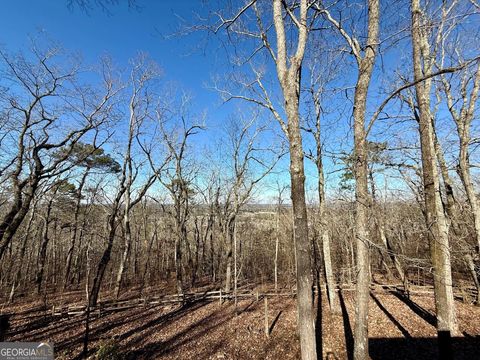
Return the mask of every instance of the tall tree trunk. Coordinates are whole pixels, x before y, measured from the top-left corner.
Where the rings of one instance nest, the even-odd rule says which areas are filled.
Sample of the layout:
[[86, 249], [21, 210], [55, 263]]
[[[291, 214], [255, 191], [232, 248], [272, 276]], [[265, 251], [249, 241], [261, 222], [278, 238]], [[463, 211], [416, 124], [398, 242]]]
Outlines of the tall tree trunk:
[[370, 277], [370, 264], [369, 243], [370, 235], [368, 229], [368, 215], [370, 200], [368, 190], [368, 175], [367, 164], [366, 141], [364, 121], [366, 101], [366, 97], [369, 79], [364, 73], [361, 73], [357, 85], [355, 94], [354, 111], [354, 133], [355, 155], [355, 179], [356, 183], [355, 190], [356, 201], [355, 224], [356, 264], [357, 269], [356, 290], [355, 322], [354, 337], [354, 359], [361, 360], [368, 358], [368, 309]]
[[305, 198], [305, 185], [304, 156], [299, 117], [299, 101], [302, 64], [308, 37], [307, 17], [308, 9], [306, 0], [300, 0], [298, 38], [295, 54], [288, 59], [282, 0], [273, 0], [273, 20], [276, 34], [277, 54], [276, 61], [277, 76], [282, 90], [284, 103], [284, 110], [288, 121], [287, 126], [281, 121], [281, 125], [288, 138], [289, 144], [291, 193], [293, 216], [293, 235], [295, 248], [297, 299], [298, 327], [300, 338], [301, 360], [317, 360], [317, 347], [315, 333], [315, 318], [313, 310], [313, 282], [311, 256], [311, 244], [308, 234], [308, 225], [307, 210]]
[[279, 205], [277, 210], [276, 217], [276, 230], [275, 245], [274, 266], [274, 282], [275, 290], [278, 290], [278, 260], [279, 248], [280, 228], [280, 205]]
[[315, 84], [312, 84], [311, 92], [314, 104], [315, 114], [315, 130], [312, 131], [315, 140], [316, 150], [315, 164], [317, 168], [318, 180], [319, 214], [319, 218], [321, 234], [322, 248], [322, 257], [324, 265], [326, 284], [327, 282], [327, 293], [331, 312], [336, 313], [340, 312], [339, 303], [337, 303], [335, 289], [335, 280], [333, 274], [333, 270], [331, 258], [330, 241], [330, 236], [327, 224], [326, 202], [325, 191], [325, 181], [323, 165], [322, 143], [321, 134], [321, 117], [322, 113], [321, 104], [320, 93], [315, 91], [314, 88]]
[[[448, 344], [451, 334], [456, 333], [457, 329], [453, 294], [449, 244], [448, 239], [448, 228], [443, 210], [440, 194], [439, 179], [434, 144], [431, 111], [430, 106], [430, 81], [426, 82], [420, 82], [416, 84], [416, 95], [419, 108], [419, 128], [421, 148], [424, 196], [425, 200], [425, 213], [427, 225], [434, 279], [435, 302], [437, 315], [437, 330], [440, 338], [446, 338], [444, 344]], [[419, 82], [430, 70], [422, 60], [422, 55], [429, 54], [428, 43], [422, 23], [422, 10], [420, 6], [420, 0], [412, 0], [411, 6], [412, 16], [412, 31], [414, 79]], [[443, 352], [449, 352], [452, 350], [447, 348]]]
[[298, 325], [300, 334], [301, 350], [303, 360], [312, 360], [317, 358], [314, 317], [313, 308], [313, 283], [311, 257], [311, 243], [308, 234], [308, 224], [304, 185], [305, 181], [304, 168], [304, 156], [299, 125], [298, 106], [298, 93], [294, 84], [290, 84], [294, 91], [284, 94], [288, 119], [288, 127], [290, 155], [291, 195], [293, 209], [294, 219], [293, 223], [294, 227], [294, 235], [296, 259], [297, 301]]
[[379, 0], [369, 0], [368, 5], [368, 37], [363, 58], [357, 57], [359, 73], [355, 89], [353, 117], [354, 117], [354, 142], [355, 164], [355, 195], [356, 199], [355, 204], [356, 208], [355, 219], [355, 241], [357, 249], [356, 258], [357, 271], [354, 339], [354, 359], [359, 360], [368, 359], [368, 311], [370, 276], [370, 263], [369, 244], [370, 236], [368, 228], [368, 215], [370, 203], [370, 197], [368, 191], [368, 164], [367, 143], [365, 127], [365, 116], [367, 96], [378, 46], [379, 18]]

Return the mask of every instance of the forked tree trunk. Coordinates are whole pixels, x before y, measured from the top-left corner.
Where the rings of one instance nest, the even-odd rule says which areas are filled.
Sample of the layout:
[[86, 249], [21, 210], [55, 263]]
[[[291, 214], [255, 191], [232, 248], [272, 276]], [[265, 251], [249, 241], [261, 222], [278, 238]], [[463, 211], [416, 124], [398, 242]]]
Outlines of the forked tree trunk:
[[293, 227], [296, 261], [297, 307], [301, 354], [302, 360], [317, 360], [317, 347], [315, 333], [315, 319], [313, 309], [313, 283], [311, 257], [311, 244], [308, 234], [308, 223], [305, 192], [304, 153], [303, 151], [299, 117], [299, 102], [301, 69], [308, 37], [307, 18], [308, 7], [306, 0], [300, 0], [298, 39], [295, 54], [288, 59], [282, 0], [273, 0], [273, 20], [275, 29], [277, 46], [277, 55], [276, 60], [277, 76], [283, 93], [284, 107], [288, 122], [287, 127], [283, 126], [289, 141], [291, 191], [293, 214]]
[[[475, 117], [475, 108], [480, 90], [480, 63], [478, 63], [476, 71], [473, 77], [473, 84], [470, 88], [470, 82], [462, 80], [460, 91], [462, 96], [461, 107], [459, 112], [456, 111], [455, 106], [456, 101], [454, 99], [451, 92], [451, 87], [447, 80], [443, 77], [444, 88], [448, 107], [453, 119], [456, 124], [459, 141], [459, 155], [458, 172], [466, 192], [474, 220], [474, 225], [477, 251], [480, 255], [480, 206], [475, 191], [470, 171], [470, 155], [469, 146], [471, 143], [471, 127], [472, 121]], [[467, 94], [470, 89], [470, 94]]]

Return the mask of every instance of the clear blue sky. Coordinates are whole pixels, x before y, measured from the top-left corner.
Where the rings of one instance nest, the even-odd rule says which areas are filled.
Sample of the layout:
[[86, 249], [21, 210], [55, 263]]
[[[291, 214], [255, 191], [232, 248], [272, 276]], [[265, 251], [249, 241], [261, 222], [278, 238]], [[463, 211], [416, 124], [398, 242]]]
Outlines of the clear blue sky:
[[87, 63], [95, 63], [101, 55], [109, 54], [117, 65], [123, 66], [140, 51], [145, 51], [162, 67], [165, 81], [174, 81], [194, 96], [196, 105], [204, 108], [208, 107], [210, 118], [224, 116], [225, 106], [221, 106], [221, 101], [216, 93], [205, 88], [216, 68], [215, 57], [204, 56], [200, 45], [203, 35], [199, 33], [181, 37], [177, 36], [167, 37], [178, 29], [180, 17], [189, 21], [195, 9], [199, 7], [200, 2], [193, 0], [165, 1], [139, 1], [141, 8], [137, 11], [128, 7], [127, 1], [119, 1], [118, 5], [109, 7], [109, 14], [94, 6], [88, 15], [78, 8], [68, 9], [68, 0], [17, 0], [13, 1], [3, 0], [1, 4], [0, 21], [0, 46], [10, 51], [25, 50], [29, 45], [28, 36], [35, 36], [40, 31], [45, 31], [48, 36], [59, 42], [69, 51], [80, 52]]
[[140, 50], [148, 51], [154, 60], [160, 63], [164, 68], [168, 77], [178, 79], [191, 79], [190, 84], [197, 84], [207, 79], [211, 66], [207, 59], [199, 56], [181, 56], [187, 53], [189, 44], [176, 38], [168, 40], [161, 36], [175, 32], [178, 21], [175, 14], [187, 17], [193, 9], [190, 1], [144, 1], [139, 11], [129, 9], [126, 2], [121, 1], [119, 5], [110, 7], [110, 14], [103, 12], [98, 8], [94, 8], [88, 15], [76, 8], [68, 9], [66, 1], [58, 0], [54, 1], [46, 0], [19, 0], [17, 1], [2, 1], [2, 11], [0, 15], [0, 41], [10, 49], [21, 48], [28, 45], [27, 35], [34, 35], [40, 30], [44, 30], [53, 38], [60, 41], [67, 49], [80, 51], [88, 61], [93, 61], [103, 54], [108, 53], [118, 62], [123, 63], [133, 56]]

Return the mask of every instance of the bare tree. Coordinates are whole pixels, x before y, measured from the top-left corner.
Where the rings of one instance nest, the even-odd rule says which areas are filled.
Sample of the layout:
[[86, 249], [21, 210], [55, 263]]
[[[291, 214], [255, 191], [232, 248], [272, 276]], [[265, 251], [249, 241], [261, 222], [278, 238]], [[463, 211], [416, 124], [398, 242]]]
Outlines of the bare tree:
[[[0, 98], [2, 108], [7, 115], [7, 120], [15, 130], [15, 144], [9, 144], [17, 149], [4, 171], [8, 176], [12, 189], [12, 201], [9, 209], [0, 221], [0, 259], [2, 258], [13, 237], [25, 218], [41, 181], [57, 176], [71, 169], [76, 165], [66, 161], [77, 143], [89, 133], [98, 134], [100, 126], [106, 122], [113, 105], [112, 99], [117, 92], [114, 83], [104, 73], [103, 82], [103, 90], [84, 88], [75, 83], [79, 67], [75, 66], [69, 69], [64, 69], [57, 64], [60, 57], [60, 48], [41, 50], [34, 45], [32, 50], [35, 62], [31, 63], [22, 55], [13, 58], [2, 51], [0, 56], [5, 66], [5, 76], [14, 84], [13, 89], [2, 94]], [[64, 132], [58, 131], [62, 126], [68, 130]], [[63, 149], [60, 155], [57, 150]], [[92, 138], [97, 139], [95, 134]]]
[[[295, 247], [296, 251], [298, 328], [300, 336], [301, 354], [303, 360], [317, 358], [313, 309], [313, 283], [311, 257], [311, 246], [308, 235], [308, 223], [305, 196], [305, 186], [304, 157], [299, 112], [299, 101], [302, 65], [308, 40], [309, 29], [312, 23], [308, 15], [310, 6], [306, 0], [295, 2], [273, 0], [271, 8], [266, 4], [262, 9], [256, 1], [249, 1], [229, 18], [219, 14], [220, 23], [215, 30], [225, 29], [237, 35], [258, 41], [253, 52], [247, 59], [248, 61], [263, 49], [275, 66], [277, 78], [283, 100], [281, 107], [276, 107], [271, 99], [272, 93], [268, 92], [262, 79], [262, 73], [251, 64], [255, 79], [247, 85], [253, 96], [235, 95], [227, 91], [222, 91], [227, 99], [237, 98], [254, 103], [269, 110], [279, 123], [289, 142], [291, 189], [293, 211]], [[256, 24], [256, 30], [252, 30], [250, 25], [246, 27], [238, 20], [250, 10], [253, 10], [252, 24]], [[265, 19], [265, 10], [273, 15], [273, 23]], [[271, 44], [276, 43], [276, 50]], [[290, 30], [296, 35], [291, 36]]]
[[[132, 64], [130, 83], [132, 91], [129, 103], [129, 116], [127, 142], [121, 166], [120, 177], [116, 192], [108, 210], [107, 221], [107, 233], [106, 246], [97, 267], [89, 295], [89, 306], [92, 307], [96, 305], [104, 275], [111, 258], [112, 249], [117, 229], [121, 219], [122, 199], [124, 199], [123, 225], [125, 232], [123, 252], [117, 276], [115, 292], [118, 297], [121, 282], [124, 272], [126, 259], [128, 255], [131, 242], [130, 220], [129, 216], [132, 208], [142, 200], [148, 190], [154, 182], [161, 168], [154, 169], [151, 175], [147, 176], [143, 184], [133, 196], [132, 185], [139, 172], [138, 167], [134, 168], [132, 154], [132, 147], [134, 142], [138, 137], [139, 128], [149, 111], [150, 98], [146, 91], [149, 82], [156, 78], [158, 74], [155, 66], [148, 62], [144, 56], [140, 56], [138, 60]], [[150, 149], [144, 145], [140, 148], [150, 157]]]
[[378, 0], [368, 0], [368, 11], [367, 34], [365, 44], [362, 46], [357, 38], [346, 31], [340, 22], [333, 17], [328, 9], [317, 8], [338, 31], [345, 40], [355, 58], [358, 69], [358, 76], [356, 84], [353, 107], [354, 129], [354, 153], [355, 159], [354, 166], [356, 207], [355, 222], [357, 279], [356, 288], [356, 310], [354, 356], [356, 360], [368, 358], [368, 310], [370, 275], [369, 248], [370, 235], [368, 229], [368, 218], [370, 199], [368, 188], [368, 169], [367, 136], [365, 126], [365, 116], [368, 91], [373, 70], [378, 47], [380, 13]]
[[[251, 197], [252, 193], [259, 182], [271, 172], [283, 154], [282, 149], [267, 148], [261, 145], [262, 137], [266, 131], [265, 125], [258, 125], [258, 114], [246, 121], [241, 118], [231, 121], [227, 130], [228, 143], [231, 147], [228, 161], [230, 178], [226, 180], [226, 196], [222, 214], [224, 227], [223, 231], [226, 239], [226, 256], [225, 291], [230, 293], [232, 280], [232, 266], [233, 264], [234, 294], [236, 302], [238, 271], [238, 238], [236, 229], [237, 221], [240, 211]], [[266, 155], [272, 155], [270, 160]]]
[[189, 269], [192, 269], [192, 261], [191, 250], [188, 238], [187, 225], [191, 209], [190, 202], [193, 196], [193, 190], [192, 182], [195, 175], [196, 169], [188, 164], [188, 148], [190, 145], [191, 137], [194, 136], [204, 129], [204, 125], [195, 123], [191, 124], [190, 114], [188, 113], [188, 109], [190, 98], [184, 94], [181, 98], [178, 110], [170, 110], [173, 118], [178, 121], [179, 126], [174, 126], [173, 131], [169, 131], [163, 122], [160, 126], [162, 139], [168, 149], [170, 156], [164, 176], [157, 178], [167, 190], [173, 202], [173, 216], [175, 224], [175, 235], [174, 260], [175, 266], [177, 291], [180, 296], [185, 291], [186, 280], [184, 275], [183, 260], [183, 248], [187, 250], [187, 258], [189, 265]]
[[314, 58], [310, 67], [310, 84], [307, 90], [311, 98], [313, 105], [313, 115], [307, 118], [308, 128], [304, 129], [313, 135], [315, 143], [315, 154], [311, 151], [305, 156], [315, 164], [317, 169], [318, 179], [318, 183], [317, 187], [319, 203], [318, 214], [318, 221], [320, 222], [322, 251], [322, 255], [326, 281], [328, 298], [331, 312], [336, 313], [340, 312], [339, 304], [336, 299], [335, 282], [333, 271], [331, 255], [330, 236], [327, 225], [328, 219], [325, 190], [325, 180], [323, 152], [324, 145], [322, 141], [322, 103], [326, 84], [334, 74], [323, 74], [317, 67], [324, 65]]
[[[126, 149], [124, 157], [124, 167], [125, 177], [122, 187], [124, 186], [124, 202], [123, 221], [124, 239], [123, 252], [121, 256], [114, 289], [115, 297], [118, 298], [122, 282], [126, 269], [127, 259], [130, 252], [132, 241], [132, 234], [130, 221], [132, 208], [141, 201], [143, 197], [155, 180], [157, 168], [145, 181], [135, 195], [133, 186], [135, 182], [141, 174], [141, 163], [134, 164], [133, 151], [134, 140], [140, 141], [141, 134], [141, 130], [148, 117], [152, 115], [153, 110], [151, 105], [153, 101], [149, 86], [159, 77], [159, 68], [153, 63], [142, 53], [137, 59], [132, 62], [132, 68], [129, 81], [132, 91], [129, 103], [129, 122]], [[147, 153], [151, 151], [146, 145], [140, 145], [141, 150], [145, 150]]]

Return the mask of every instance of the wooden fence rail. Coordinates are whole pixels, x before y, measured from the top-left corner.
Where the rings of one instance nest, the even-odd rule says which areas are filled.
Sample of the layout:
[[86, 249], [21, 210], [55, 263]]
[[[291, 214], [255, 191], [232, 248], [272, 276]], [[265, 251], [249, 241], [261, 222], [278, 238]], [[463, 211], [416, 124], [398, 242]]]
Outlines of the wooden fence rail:
[[[193, 292], [181, 294], [169, 294], [161, 296], [145, 297], [127, 300], [107, 300], [90, 309], [91, 314], [101, 315], [103, 313], [118, 311], [133, 308], [166, 305], [178, 303], [186, 303], [200, 300], [209, 301], [217, 301], [221, 302], [236, 299], [257, 299], [279, 297], [295, 297], [296, 293], [295, 289], [281, 292], [269, 291], [261, 293], [257, 291], [247, 289], [239, 291], [226, 293], [221, 290], [215, 290], [199, 292]], [[423, 286], [413, 285], [406, 289], [403, 284], [384, 285], [372, 284], [370, 288], [371, 292], [376, 293], [384, 293], [401, 292], [411, 295], [433, 295], [433, 286]], [[82, 315], [86, 313], [86, 305], [54, 305], [51, 310], [51, 316]], [[472, 287], [455, 287], [455, 293], [456, 297], [465, 301], [469, 302], [476, 298], [476, 289]], [[349, 292], [353, 292], [355, 289], [351, 284], [338, 286], [336, 291]], [[318, 292], [315, 286], [314, 291]]]

